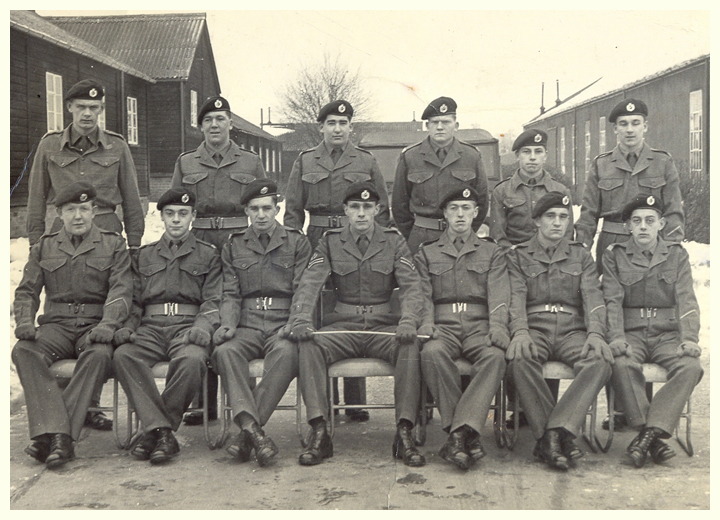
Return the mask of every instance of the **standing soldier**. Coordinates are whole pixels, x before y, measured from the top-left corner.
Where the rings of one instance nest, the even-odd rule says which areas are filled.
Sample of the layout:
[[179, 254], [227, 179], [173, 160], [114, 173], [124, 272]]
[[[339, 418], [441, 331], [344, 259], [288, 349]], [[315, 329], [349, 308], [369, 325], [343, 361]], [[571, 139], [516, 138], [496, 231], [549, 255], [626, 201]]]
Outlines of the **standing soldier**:
[[[113, 335], [127, 317], [132, 298], [131, 262], [123, 239], [118, 233], [101, 229], [94, 224], [96, 191], [90, 183], [78, 182], [67, 185], [57, 193], [54, 200], [63, 226], [59, 231], [45, 235], [32, 247], [22, 280], [17, 289], [13, 306], [16, 322], [15, 336], [19, 339], [11, 354], [25, 393], [30, 434], [33, 441], [24, 451], [51, 469], [62, 465], [74, 457], [73, 440], [78, 440], [93, 395], [99, 395], [103, 384], [112, 373]], [[62, 393], [48, 367], [61, 359], [78, 359], [73, 376]], [[44, 287], [46, 296], [43, 315], [39, 318], [39, 327], [35, 328], [35, 317], [40, 304], [40, 294]]]
[[[195, 237], [213, 244], [219, 252], [230, 235], [248, 227], [248, 219], [240, 200], [248, 184], [255, 178], [265, 178], [265, 174], [260, 157], [256, 154], [242, 149], [230, 139], [231, 111], [228, 101], [220, 95], [206, 99], [198, 114], [198, 122], [205, 139], [196, 149], [180, 155], [175, 165], [172, 187], [184, 187], [195, 195], [197, 216], [192, 226]], [[209, 413], [210, 420], [217, 418], [217, 376], [211, 371], [208, 377]], [[202, 424], [202, 414], [190, 414], [185, 420], [186, 424]]]
[[[115, 210], [119, 204], [122, 208], [128, 248], [133, 255], [140, 245], [144, 230], [144, 215], [140, 199], [135, 168], [131, 153], [122, 135], [98, 127], [98, 118], [104, 110], [104, 88], [97, 80], [83, 80], [72, 86], [65, 96], [66, 109], [71, 113], [73, 122], [62, 131], [50, 132], [43, 137], [39, 144], [30, 174], [27, 216], [27, 228], [30, 247], [37, 243], [46, 230], [46, 204], [52, 203], [62, 189], [72, 183], [81, 181], [91, 183], [97, 195], [94, 224], [103, 229], [120, 233], [124, 230]], [[110, 430], [113, 422], [101, 412], [90, 412], [86, 419], [86, 425], [99, 430]], [[63, 226], [60, 218], [56, 218], [50, 232], [58, 232]], [[100, 398], [99, 392], [93, 399], [92, 405], [98, 405]]]
[[[219, 323], [219, 305], [222, 289], [220, 258], [214, 245], [196, 238], [189, 230], [196, 214], [194, 193], [184, 188], [172, 188], [161, 196], [156, 205], [166, 230], [160, 240], [140, 248], [135, 275], [133, 305], [130, 317], [115, 334], [116, 351], [114, 361], [116, 374], [141, 422], [143, 434], [131, 452], [135, 458], [157, 464], [168, 461], [180, 451], [172, 431], [178, 429], [184, 413], [201, 387], [211, 349], [212, 335]], [[169, 361], [165, 390], [160, 395], [151, 368], [160, 361]]]
[[[310, 215], [307, 233], [312, 249], [316, 247], [323, 233], [328, 229], [345, 227], [347, 219], [343, 211], [343, 197], [347, 189], [352, 183], [369, 181], [374, 184], [379, 195], [379, 211], [375, 219], [378, 225], [386, 227], [389, 222], [388, 196], [385, 182], [376, 160], [370, 152], [355, 146], [349, 141], [354, 111], [352, 105], [344, 100], [335, 100], [320, 108], [317, 119], [323, 141], [315, 148], [302, 152], [294, 163], [288, 182], [284, 225], [302, 230], [305, 222], [305, 209]], [[365, 382], [364, 378], [344, 378], [344, 401], [349, 404], [361, 404], [366, 402]], [[361, 422], [370, 419], [367, 410], [349, 409], [345, 413], [353, 420]], [[331, 310], [333, 301], [326, 303]]]
[[[507, 254], [508, 270], [511, 284], [510, 331], [513, 337], [507, 352], [510, 372], [533, 434], [537, 442], [533, 453], [554, 468], [567, 469], [568, 463], [585, 455], [574, 443], [588, 409], [611, 374], [612, 353], [604, 339], [606, 312], [595, 264], [589, 252], [580, 243], [572, 242], [565, 236], [572, 209], [568, 195], [558, 192], [549, 192], [538, 201], [532, 214], [539, 232], [528, 241], [511, 247]], [[557, 404], [543, 378], [542, 365], [549, 360], [560, 361], [572, 367], [576, 376]]]
[[[642, 430], [628, 447], [627, 454], [636, 467], [643, 467], [649, 454], [657, 464], [674, 457], [676, 452], [660, 439], [668, 439], [677, 426], [681, 412], [703, 373], [699, 359], [701, 351], [699, 344], [699, 307], [694, 293], [692, 275], [688, 254], [680, 243], [665, 242], [659, 232], [667, 225], [662, 201], [654, 196], [639, 195], [624, 207], [622, 217], [631, 232], [631, 240], [609, 246], [603, 257], [603, 288], [608, 314], [608, 335], [615, 359], [611, 382], [623, 406], [629, 426]], [[641, 365], [646, 362], [658, 363], [668, 371], [668, 379], [649, 404]]]
[[[511, 148], [519, 162], [519, 169], [508, 179], [501, 182], [493, 189], [490, 203], [491, 207], [490, 235], [503, 249], [527, 241], [537, 233], [537, 227], [531, 216], [536, 203], [542, 196], [551, 191], [556, 191], [571, 196], [568, 188], [554, 179], [543, 167], [547, 159], [547, 134], [541, 130], [530, 129], [520, 134]], [[572, 213], [566, 235], [571, 241], [573, 236]]]
[[[277, 222], [279, 195], [275, 183], [267, 179], [256, 179], [249, 184], [241, 202], [252, 223], [246, 230], [233, 234], [223, 247], [221, 255], [223, 271], [223, 296], [220, 314], [221, 324], [214, 336], [215, 349], [212, 356], [212, 364], [220, 375], [232, 407], [234, 422], [241, 428], [241, 432], [226, 450], [243, 463], [248, 461], [253, 448], [260, 466], [266, 466], [278, 452], [276, 445], [262, 430], [293, 379], [298, 376], [298, 351], [296, 343], [278, 337], [278, 332], [288, 321], [292, 299], [311, 254], [310, 244], [301, 231], [286, 227]], [[251, 391], [248, 363], [256, 358], [264, 358], [264, 372], [260, 383]]]
[[612, 150], [596, 157], [588, 174], [583, 196], [581, 215], [576, 224], [576, 240], [584, 244], [588, 251], [592, 246], [599, 219], [603, 218], [603, 225], [596, 249], [598, 271], [602, 274], [602, 256], [608, 245], [628, 240], [630, 236], [621, 219], [623, 207], [640, 194], [651, 195], [664, 202], [666, 225], [662, 236], [667, 240], [681, 242], [684, 236], [684, 219], [678, 173], [670, 155], [666, 151], [656, 150], [645, 144], [644, 136], [648, 128], [648, 108], [643, 101], [636, 99], [625, 99], [615, 106], [609, 116], [609, 122], [614, 124], [614, 130], [617, 137], [617, 146]]
[[440, 97], [429, 104], [422, 115], [422, 119], [427, 121], [428, 138], [403, 150], [399, 158], [394, 181], [392, 200], [393, 217], [398, 228], [405, 238], [412, 253], [416, 252], [421, 243], [439, 238], [445, 228], [446, 223], [439, 205], [441, 196], [451, 189], [462, 186], [474, 188], [479, 193], [478, 214], [471, 227], [476, 231], [487, 216], [488, 206], [488, 195], [487, 180], [479, 151], [473, 146], [454, 137], [459, 126], [456, 117], [457, 104], [450, 97]]
[[[393, 446], [393, 455], [409, 466], [422, 466], [426, 461], [415, 447], [411, 432], [418, 411], [420, 383], [420, 368], [417, 332], [423, 303], [419, 277], [404, 239], [397, 231], [376, 225], [374, 219], [380, 210], [380, 195], [372, 182], [351, 183], [343, 200], [348, 222], [344, 228], [328, 230], [321, 239], [293, 297], [289, 337], [299, 342], [300, 387], [307, 410], [307, 419], [312, 428], [308, 445], [299, 458], [300, 465], [314, 465], [333, 455], [332, 441], [326, 429], [328, 417], [327, 365], [343, 359], [357, 357], [372, 357], [384, 359], [395, 366], [395, 403], [397, 432]], [[324, 335], [314, 335], [312, 316], [320, 292], [329, 278], [337, 297], [334, 313], [325, 317]], [[401, 318], [391, 315], [390, 300], [393, 289], [399, 285], [400, 291]], [[395, 337], [367, 334], [371, 331], [395, 333]], [[332, 333], [332, 331], [358, 331], [366, 334]]]
[[[443, 430], [451, 434], [438, 455], [465, 470], [486, 455], [479, 438], [493, 398], [506, 372], [505, 352], [510, 342], [508, 331], [508, 309], [510, 298], [510, 289], [504, 251], [489, 238], [480, 239], [472, 231], [471, 224], [477, 215], [479, 195], [473, 188], [456, 188], [447, 193], [440, 204], [448, 224], [447, 229], [437, 241], [422, 244], [415, 258], [425, 298], [425, 311], [419, 333], [434, 338], [424, 344], [421, 352], [422, 372], [432, 394], [437, 397]], [[473, 363], [473, 376], [467, 389], [463, 392], [461, 386], [461, 377], [454, 361], [462, 357]]]

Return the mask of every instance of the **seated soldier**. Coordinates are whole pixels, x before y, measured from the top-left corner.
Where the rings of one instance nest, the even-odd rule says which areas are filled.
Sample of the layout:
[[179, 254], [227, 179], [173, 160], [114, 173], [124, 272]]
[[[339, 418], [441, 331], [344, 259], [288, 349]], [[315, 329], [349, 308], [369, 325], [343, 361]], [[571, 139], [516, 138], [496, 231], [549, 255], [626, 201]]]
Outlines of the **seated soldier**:
[[[612, 353], [604, 339], [606, 312], [595, 264], [590, 254], [581, 243], [570, 241], [565, 235], [572, 210], [569, 197], [559, 192], [550, 192], [538, 200], [532, 215], [539, 232], [528, 241], [511, 247], [507, 254], [508, 270], [511, 285], [510, 328], [513, 337], [507, 352], [510, 373], [514, 380], [520, 400], [537, 443], [533, 453], [554, 468], [567, 469], [569, 463], [585, 455], [574, 443], [588, 409], [611, 374]], [[571, 384], [556, 404], [543, 377], [543, 363], [549, 360], [560, 361], [572, 367], [575, 375]]]
[[[127, 317], [132, 298], [131, 261], [123, 239], [118, 233], [101, 229], [92, 223], [97, 209], [95, 203], [96, 191], [89, 183], [75, 182], [58, 191], [55, 202], [63, 226], [59, 231], [43, 235], [31, 249], [22, 280], [16, 290], [13, 308], [16, 321], [15, 335], [19, 340], [11, 353], [25, 394], [31, 443], [24, 451], [51, 469], [61, 466], [74, 457], [73, 440], [78, 440], [93, 395], [99, 395], [103, 384], [112, 374], [113, 334]], [[67, 387], [62, 392], [49, 370], [50, 365], [62, 359], [77, 359], [75, 370]], [[43, 315], [38, 318], [40, 326], [36, 329], [35, 320], [43, 287], [46, 295]]]
[[[393, 446], [393, 454], [410, 466], [422, 466], [426, 461], [415, 447], [411, 432], [419, 407], [420, 371], [417, 330], [422, 309], [422, 296], [419, 277], [405, 241], [398, 231], [379, 226], [373, 221], [380, 208], [378, 191], [372, 182], [357, 182], [347, 188], [343, 203], [348, 222], [343, 228], [327, 230], [322, 237], [302, 277], [292, 302], [290, 338], [299, 341], [299, 379], [303, 398], [307, 408], [307, 418], [312, 428], [307, 447], [300, 456], [300, 465], [314, 465], [333, 455], [333, 445], [326, 428], [329, 409], [327, 382], [327, 366], [339, 360], [358, 357], [380, 358], [395, 365], [394, 381], [397, 432]], [[366, 334], [343, 333], [314, 335], [312, 316], [321, 290], [329, 278], [337, 299], [333, 313], [325, 317], [322, 332], [360, 330]], [[390, 314], [390, 300], [393, 289], [400, 286], [401, 317]], [[370, 330], [394, 333], [395, 337], [367, 334]]]
[[[297, 230], [282, 225], [275, 219], [279, 211], [277, 185], [269, 179], [255, 179], [249, 183], [240, 201], [251, 221], [250, 227], [231, 235], [222, 250], [223, 291], [220, 315], [222, 324], [214, 334], [215, 349], [212, 355], [212, 365], [220, 375], [232, 409], [234, 421], [242, 431], [226, 450], [243, 463], [248, 461], [253, 448], [259, 466], [266, 466], [279, 451], [270, 437], [265, 435], [261, 426], [266, 424], [291, 382], [298, 374], [298, 351], [296, 343], [278, 337], [278, 331], [288, 322], [292, 297], [311, 254], [311, 248], [307, 237]], [[264, 371], [260, 383], [251, 391], [249, 373], [249, 361], [264, 357]]]
[[[194, 194], [184, 187], [170, 189], [159, 198], [157, 207], [166, 230], [159, 241], [141, 247], [138, 256], [131, 313], [123, 327], [115, 333], [116, 351], [114, 361], [116, 374], [141, 422], [144, 433], [130, 452], [135, 458], [157, 464], [166, 462], [179, 453], [179, 446], [172, 432], [177, 430], [185, 412], [200, 389], [210, 355], [212, 335], [219, 323], [219, 305], [222, 289], [221, 267], [218, 252], [212, 244], [197, 239], [189, 230], [196, 214]], [[165, 388], [161, 396], [155, 383], [151, 367], [162, 361], [169, 361]]]
[[[619, 400], [623, 405], [628, 424], [641, 431], [627, 448], [627, 455], [636, 467], [643, 467], [649, 454], [657, 464], [674, 457], [676, 453], [660, 439], [668, 439], [677, 426], [684, 406], [703, 374], [699, 359], [699, 307], [694, 293], [692, 275], [688, 254], [680, 243], [667, 241], [658, 235], [666, 223], [662, 201], [658, 198], [643, 193], [624, 206], [622, 217], [631, 235], [631, 240], [610, 245], [603, 256], [603, 290], [607, 308], [608, 336], [615, 360], [611, 381]], [[642, 363], [656, 363], [668, 370], [668, 381], [657, 391], [650, 404], [646, 394]]]
[[[510, 342], [508, 331], [508, 310], [510, 291], [504, 252], [491, 238], [480, 239], [472, 231], [471, 225], [478, 212], [478, 193], [472, 188], [459, 187], [449, 191], [440, 202], [448, 227], [439, 239], [421, 245], [415, 258], [425, 297], [425, 311], [419, 333], [431, 335], [433, 339], [425, 343], [421, 351], [422, 373], [433, 396], [437, 398], [443, 430], [451, 434], [438, 455], [465, 470], [486, 455], [479, 438], [492, 401], [506, 372], [505, 352]], [[454, 361], [462, 357], [473, 363], [473, 376], [466, 390], [462, 391], [460, 374]]]

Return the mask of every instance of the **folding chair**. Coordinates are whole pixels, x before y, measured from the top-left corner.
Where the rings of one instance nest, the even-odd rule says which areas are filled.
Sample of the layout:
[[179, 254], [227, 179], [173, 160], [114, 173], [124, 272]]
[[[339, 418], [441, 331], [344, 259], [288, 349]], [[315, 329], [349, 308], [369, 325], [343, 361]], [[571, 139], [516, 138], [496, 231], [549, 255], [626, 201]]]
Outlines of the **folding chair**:
[[[653, 393], [653, 383], [667, 383], [668, 371], [660, 365], [652, 363], [643, 363], [642, 368], [646, 383], [646, 393], [648, 401], [652, 401]], [[685, 420], [685, 439], [683, 440], [680, 435], [680, 422], [676, 429], [675, 434], [677, 442], [690, 457], [694, 455], [694, 449], [692, 445], [691, 438], [692, 413], [691, 406], [691, 395], [685, 405], [685, 409], [680, 416], [680, 421]], [[609, 412], [609, 428], [612, 433], [614, 426], [614, 414]], [[609, 388], [608, 396], [614, 398], [614, 389], [610, 385]], [[609, 410], [613, 409], [609, 403]]]
[[332, 437], [334, 433], [335, 421], [335, 410], [348, 409], [395, 409], [394, 398], [392, 403], [388, 403], [346, 404], [342, 403], [334, 404], [334, 396], [333, 379], [341, 377], [373, 377], [394, 376], [394, 367], [390, 362], [375, 358], [351, 358], [338, 361], [328, 366], [328, 386], [330, 409], [330, 436]]
[[[495, 400], [491, 406], [493, 413], [493, 429], [496, 445], [500, 448], [505, 447], [507, 435], [505, 429], [506, 411], [507, 413], [504, 385], [504, 381], [502, 381], [495, 396]], [[426, 410], [437, 406], [436, 402], [430, 403], [427, 402], [428, 391], [426, 381], [421, 378], [421, 411], [419, 414], [418, 428], [416, 428], [416, 443], [420, 446], [424, 446], [426, 439], [427, 415]], [[472, 376], [472, 364], [464, 358], [460, 358], [454, 361], [461, 376]]]
[[[606, 442], [604, 445], [597, 435], [597, 403], [598, 399], [597, 395], [586, 413], [586, 417], [582, 427], [582, 437], [594, 453], [601, 451], [606, 454], [612, 443], [614, 432], [614, 425], [611, 423]], [[543, 378], [547, 379], [570, 380], [574, 379], [574, 372], [571, 367], [561, 362], [549, 361], [543, 364]], [[519, 413], [520, 408], [519, 395], [516, 393], [514, 404], [514, 431], [506, 437], [506, 446], [512, 451], [519, 435]], [[611, 391], [608, 396], [608, 409], [612, 410], [614, 406], [614, 395]]]
[[[118, 395], [118, 381], [113, 375], [113, 403], [112, 407], [97, 406], [88, 408], [88, 412], [100, 412], [112, 414], [113, 420], [113, 431], [116, 444], [120, 449], [127, 449], [131, 443], [132, 437], [132, 423], [130, 414], [128, 414], [127, 423], [127, 434], [123, 439], [119, 430]], [[77, 359], [64, 359], [54, 363], [48, 368], [57, 381], [59, 386], [63, 388], [68, 384], [74, 372], [77, 361]]]
[[[223, 446], [229, 434], [230, 427], [233, 422], [232, 412], [232, 408], [229, 403], [227, 394], [220, 380], [220, 402], [219, 419], [221, 420], [220, 431], [215, 444], [215, 448], [219, 448]], [[302, 419], [302, 405], [301, 394], [297, 378], [296, 379], [296, 400], [294, 405], [284, 405], [280, 404], [274, 409], [277, 411], [294, 411], [296, 414], [296, 431], [301, 440], [302, 445], [305, 446], [303, 431], [304, 425]], [[264, 371], [264, 359], [254, 359], [249, 364], [249, 371], [250, 377], [256, 380], [263, 377]]]

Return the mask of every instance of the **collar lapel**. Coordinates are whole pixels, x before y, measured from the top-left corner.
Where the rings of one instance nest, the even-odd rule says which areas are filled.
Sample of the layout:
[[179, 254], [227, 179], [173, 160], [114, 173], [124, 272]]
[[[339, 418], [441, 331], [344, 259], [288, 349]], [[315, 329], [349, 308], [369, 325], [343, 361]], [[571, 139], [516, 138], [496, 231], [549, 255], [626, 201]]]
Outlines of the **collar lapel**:
[[666, 242], [662, 239], [658, 237], [658, 243], [657, 245], [651, 261], [649, 267], [654, 267], [652, 266], [658, 265], [666, 261], [669, 254], [669, 250]]
[[317, 164], [322, 167], [331, 172], [334, 168], [333, 162], [329, 151], [324, 143], [325, 142], [321, 142], [316, 149], [315, 156]]
[[447, 232], [444, 232], [438, 241], [438, 244], [441, 248], [441, 252], [455, 258], [459, 256], [458, 252], [455, 248], [454, 244]]
[[637, 174], [648, 168], [650, 164], [653, 159], [653, 155], [651, 151], [650, 147], [644, 144], [638, 155], [638, 159], [633, 171], [633, 175]]
[[430, 163], [438, 167], [438, 168], [442, 168], [442, 164], [441, 164], [437, 155], [430, 144], [429, 136], [423, 142], [420, 148], [420, 152], [423, 156], [425, 161]]
[[352, 144], [348, 142], [344, 151], [337, 163], [334, 167], [334, 169], [339, 169], [352, 163], [352, 162], [357, 155], [357, 151]]
[[620, 150], [619, 146], [616, 146], [612, 153], [612, 159], [615, 164], [616, 169], [617, 168], [628, 172], [632, 172], [633, 170], [629, 165], [625, 156]]
[[85, 253], [92, 250], [96, 248], [96, 244], [101, 241], [100, 233], [97, 227], [93, 225], [88, 235], [82, 242], [79, 247], [75, 250], [74, 255], [75, 256]]
[[72, 256], [76, 255], [75, 254], [75, 250], [72, 244], [70, 236], [67, 233], [63, 227], [58, 235], [58, 249]]
[[376, 225], [372, 237], [370, 240], [368, 247], [364, 256], [364, 258], [370, 258], [379, 252], [383, 249], [383, 245], [386, 240], [384, 233], [382, 233]]
[[454, 138], [453, 141], [447, 148], [447, 155], [443, 163], [442, 167], [445, 168], [457, 161], [461, 159], [461, 151], [457, 145], [456, 147], [456, 141]]
[[277, 248], [281, 247], [288, 232], [278, 223], [272, 235], [270, 236], [270, 240], [268, 244], [267, 253], [268, 253]]
[[261, 255], [265, 254], [265, 250], [260, 242], [257, 234], [253, 228], [248, 228], [244, 235], [246, 243], [246, 247], [250, 250]]
[[[343, 230], [340, 237], [343, 244], [343, 250], [359, 260], [362, 260], [363, 256], [360, 252], [355, 241], [354, 240], [348, 225]], [[371, 249], [368, 247], [368, 251]]]

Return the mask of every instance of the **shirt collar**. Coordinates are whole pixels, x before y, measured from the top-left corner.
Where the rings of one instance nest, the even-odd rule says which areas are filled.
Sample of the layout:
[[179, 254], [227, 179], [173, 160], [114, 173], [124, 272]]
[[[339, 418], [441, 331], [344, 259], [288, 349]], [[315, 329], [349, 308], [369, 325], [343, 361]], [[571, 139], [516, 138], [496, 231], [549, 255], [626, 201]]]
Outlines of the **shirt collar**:
[[[351, 235], [353, 239], [356, 243], [362, 234], [355, 231], [353, 227], [348, 226]], [[373, 223], [373, 226], [369, 232], [364, 234], [367, 236], [368, 240], [372, 240], [373, 235], [375, 231], [375, 226]]]

